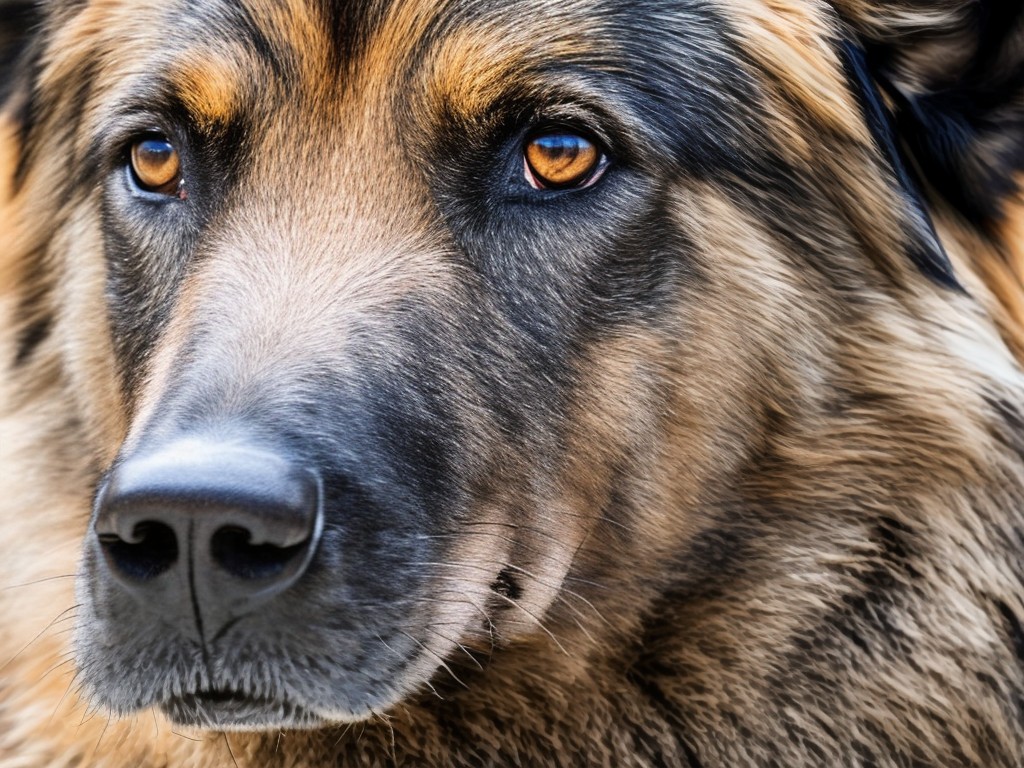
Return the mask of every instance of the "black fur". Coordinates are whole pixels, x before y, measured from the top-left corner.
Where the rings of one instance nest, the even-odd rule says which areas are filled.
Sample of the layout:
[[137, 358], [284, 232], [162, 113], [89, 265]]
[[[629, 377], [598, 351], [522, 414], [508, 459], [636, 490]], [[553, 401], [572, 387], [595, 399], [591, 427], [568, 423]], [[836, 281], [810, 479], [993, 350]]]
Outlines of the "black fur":
[[30, 32], [40, 21], [37, 4], [24, 0], [0, 0], [0, 105], [4, 104], [17, 84], [17, 80], [13, 75], [19, 71], [19, 60], [23, 55], [32, 38]]
[[921, 196], [918, 183], [913, 177], [904, 158], [892, 118], [880, 97], [864, 52], [857, 44], [845, 40], [840, 46], [849, 81], [859, 99], [867, 125], [888, 162], [899, 185], [904, 193], [915, 231], [907, 254], [918, 268], [936, 282], [948, 288], [963, 290], [955, 276], [952, 265], [939, 240], [927, 208]]
[[[1024, 29], [1024, 6], [1012, 0], [979, 0], [975, 2], [911, 2], [928, 13], [947, 12], [951, 18], [944, 29], [906, 29], [898, 38], [866, 40], [866, 65], [893, 102], [896, 127], [917, 168], [931, 189], [973, 223], [984, 227], [999, 221], [1006, 197], [1016, 189], [1015, 175], [1024, 169]], [[904, 51], [926, 44], [934, 46], [929, 76], [923, 87], [907, 85], [912, 65], [903, 57]], [[965, 61], [960, 58], [961, 49], [970, 52]], [[942, 44], [946, 39], [950, 44], [948, 54]]]

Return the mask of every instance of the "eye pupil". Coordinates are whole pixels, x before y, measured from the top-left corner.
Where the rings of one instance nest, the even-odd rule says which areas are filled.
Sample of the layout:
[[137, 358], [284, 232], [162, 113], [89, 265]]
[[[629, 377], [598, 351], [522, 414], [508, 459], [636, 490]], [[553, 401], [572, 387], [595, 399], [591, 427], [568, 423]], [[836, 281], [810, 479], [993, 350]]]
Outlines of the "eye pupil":
[[135, 142], [132, 147], [131, 156], [132, 169], [140, 186], [147, 191], [170, 195], [176, 193], [180, 185], [180, 159], [177, 151], [168, 140], [158, 137], [149, 137]]
[[565, 130], [555, 130], [533, 136], [527, 143], [525, 149], [525, 157], [532, 180], [538, 182], [542, 188], [561, 188], [579, 186], [590, 180], [594, 172], [600, 165], [602, 158], [601, 154], [594, 142], [578, 134]]

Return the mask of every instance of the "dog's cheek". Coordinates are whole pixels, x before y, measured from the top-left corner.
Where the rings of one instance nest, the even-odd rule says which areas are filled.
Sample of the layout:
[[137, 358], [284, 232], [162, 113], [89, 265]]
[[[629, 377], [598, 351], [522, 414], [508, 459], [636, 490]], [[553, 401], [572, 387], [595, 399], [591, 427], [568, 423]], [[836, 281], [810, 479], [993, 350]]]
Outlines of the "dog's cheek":
[[63, 358], [64, 368], [71, 382], [68, 390], [76, 400], [77, 412], [81, 415], [95, 465], [104, 466], [113, 458], [126, 430], [126, 417], [110, 326], [110, 307], [106, 290], [107, 268], [103, 260], [103, 238], [91, 206], [83, 205], [51, 242], [51, 253], [61, 253], [66, 262], [60, 266], [65, 273], [75, 275], [75, 281], [59, 281], [56, 287], [56, 322], [54, 331], [63, 349], [75, 351]]

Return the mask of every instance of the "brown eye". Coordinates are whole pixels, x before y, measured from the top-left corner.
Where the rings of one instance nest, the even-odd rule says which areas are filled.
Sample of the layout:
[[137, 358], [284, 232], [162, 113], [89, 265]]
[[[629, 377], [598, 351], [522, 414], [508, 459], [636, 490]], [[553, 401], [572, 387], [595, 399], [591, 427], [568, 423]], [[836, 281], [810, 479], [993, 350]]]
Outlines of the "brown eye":
[[181, 168], [179, 154], [172, 144], [164, 138], [151, 137], [136, 141], [131, 147], [131, 163], [136, 181], [141, 188], [150, 192], [168, 195], [179, 195], [181, 183]]
[[565, 129], [553, 129], [533, 136], [527, 141], [524, 151], [527, 180], [537, 189], [557, 189], [586, 186], [596, 180], [605, 163], [605, 158], [594, 142], [582, 136]]

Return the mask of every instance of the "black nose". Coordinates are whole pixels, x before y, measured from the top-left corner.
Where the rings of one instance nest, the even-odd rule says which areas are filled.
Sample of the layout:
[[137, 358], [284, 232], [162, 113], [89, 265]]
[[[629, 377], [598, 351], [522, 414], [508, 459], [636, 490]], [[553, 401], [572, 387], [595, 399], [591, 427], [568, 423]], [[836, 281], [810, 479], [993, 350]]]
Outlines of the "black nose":
[[144, 607], [169, 619], [194, 621], [200, 634], [209, 634], [291, 586], [303, 575], [312, 559], [322, 527], [321, 484], [317, 473], [300, 467], [271, 451], [239, 444], [218, 444], [208, 440], [188, 439], [124, 460], [109, 476], [97, 499], [94, 527], [103, 558], [117, 584], [136, 595]]

